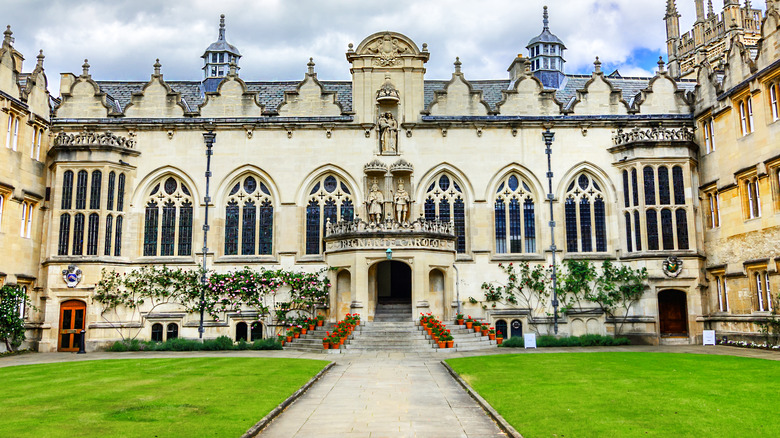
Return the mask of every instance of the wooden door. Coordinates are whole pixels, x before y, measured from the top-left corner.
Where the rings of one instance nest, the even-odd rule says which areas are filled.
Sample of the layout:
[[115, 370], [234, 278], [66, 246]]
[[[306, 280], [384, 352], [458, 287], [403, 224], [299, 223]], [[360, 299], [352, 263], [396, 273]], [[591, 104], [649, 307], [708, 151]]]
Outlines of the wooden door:
[[660, 331], [662, 336], [687, 336], [688, 332], [687, 323], [687, 316], [686, 295], [684, 292], [676, 290], [666, 290], [658, 293]]
[[67, 352], [74, 352], [79, 350], [80, 333], [85, 327], [85, 317], [86, 305], [84, 302], [76, 300], [70, 300], [61, 303], [58, 351]]

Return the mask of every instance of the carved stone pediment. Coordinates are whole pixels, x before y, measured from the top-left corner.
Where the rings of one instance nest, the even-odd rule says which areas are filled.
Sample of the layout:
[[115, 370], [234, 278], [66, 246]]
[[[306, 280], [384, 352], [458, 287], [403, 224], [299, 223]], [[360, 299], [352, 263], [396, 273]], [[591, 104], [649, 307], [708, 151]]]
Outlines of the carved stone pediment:
[[392, 173], [403, 172], [413, 172], [413, 165], [405, 160], [404, 159], [400, 159], [390, 166], [390, 170]]
[[385, 31], [373, 34], [362, 41], [354, 51], [351, 46], [347, 53], [347, 57], [350, 62], [357, 58], [366, 57], [372, 58], [371, 65], [378, 67], [401, 67], [403, 64], [402, 58], [407, 57], [415, 57], [422, 58], [425, 62], [430, 56], [424, 43], [422, 52], [411, 39], [397, 32]]

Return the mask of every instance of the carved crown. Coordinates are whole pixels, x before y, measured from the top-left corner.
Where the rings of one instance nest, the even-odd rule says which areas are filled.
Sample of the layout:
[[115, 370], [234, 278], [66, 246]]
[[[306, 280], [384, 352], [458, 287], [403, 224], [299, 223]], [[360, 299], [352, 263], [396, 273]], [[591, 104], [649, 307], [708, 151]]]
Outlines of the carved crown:
[[390, 169], [392, 173], [401, 172], [413, 172], [413, 165], [405, 160], [400, 158], [398, 161], [391, 165]]
[[383, 172], [383, 173], [387, 172], [387, 166], [383, 163], [377, 159], [376, 159], [364, 165], [364, 173], [375, 172]]

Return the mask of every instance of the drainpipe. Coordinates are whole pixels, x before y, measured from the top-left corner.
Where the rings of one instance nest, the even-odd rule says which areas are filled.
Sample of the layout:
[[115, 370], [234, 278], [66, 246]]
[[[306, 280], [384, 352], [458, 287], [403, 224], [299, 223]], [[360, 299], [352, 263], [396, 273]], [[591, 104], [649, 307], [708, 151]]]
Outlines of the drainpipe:
[[461, 302], [459, 296], [459, 271], [456, 265], [454, 263], [453, 265], [456, 275], [456, 291], [457, 309], [457, 313], [460, 314], [461, 312]]

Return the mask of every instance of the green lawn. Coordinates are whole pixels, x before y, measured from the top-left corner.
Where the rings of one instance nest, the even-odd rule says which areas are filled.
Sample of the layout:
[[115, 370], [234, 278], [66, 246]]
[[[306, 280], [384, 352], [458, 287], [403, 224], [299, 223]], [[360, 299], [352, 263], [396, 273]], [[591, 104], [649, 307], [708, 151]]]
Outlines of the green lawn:
[[19, 366], [0, 368], [2, 391], [0, 399], [0, 437], [167, 437], [236, 437], [241, 435], [324, 367], [327, 361], [265, 358], [187, 358], [183, 359], [122, 359]]
[[780, 362], [727, 356], [628, 352], [624, 353], [567, 353], [502, 355], [452, 359], [446, 361], [525, 438], [542, 437], [647, 437], [652, 436], [675, 437], [731, 437], [780, 436]]

